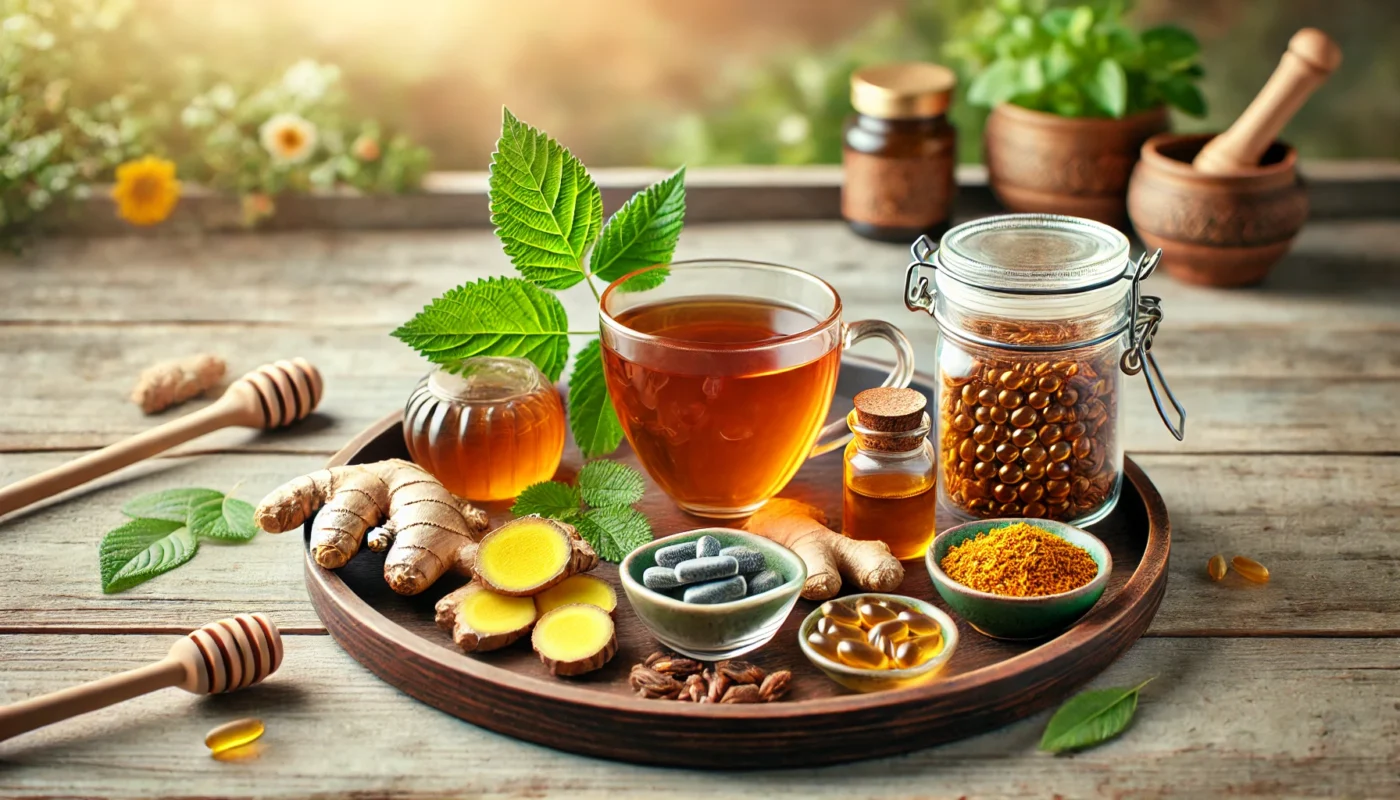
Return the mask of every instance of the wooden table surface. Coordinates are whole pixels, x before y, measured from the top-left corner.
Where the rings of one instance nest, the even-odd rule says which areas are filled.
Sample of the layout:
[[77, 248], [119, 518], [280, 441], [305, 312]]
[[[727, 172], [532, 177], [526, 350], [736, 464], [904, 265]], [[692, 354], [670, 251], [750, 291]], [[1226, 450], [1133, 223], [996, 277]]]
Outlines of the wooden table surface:
[[[1067, 758], [1036, 752], [1045, 714], [980, 737], [895, 758], [808, 771], [706, 773], [635, 767], [553, 752], [478, 729], [400, 695], [340, 651], [315, 616], [304, 594], [299, 536], [261, 536], [243, 547], [207, 545], [190, 564], [120, 595], [101, 594], [96, 545], [131, 496], [172, 486], [210, 486], [255, 501], [286, 478], [317, 468], [358, 430], [401, 403], [426, 367], [387, 332], [439, 293], [464, 280], [508, 271], [509, 266], [489, 231], [318, 232], [47, 240], [24, 260], [0, 262], [0, 479], [5, 484], [152, 425], [125, 398], [137, 371], [155, 360], [201, 350], [224, 354], [235, 374], [273, 358], [303, 355], [322, 368], [327, 386], [322, 413], [294, 430], [262, 435], [229, 430], [0, 522], [0, 702], [11, 702], [157, 659], [177, 634], [234, 611], [264, 610], [288, 633], [285, 666], [259, 690], [205, 699], [169, 690], [0, 744], [0, 796], [286, 796], [358, 792], [366, 796], [610, 796], [1031, 797], [1400, 795], [1400, 219], [1314, 220], [1265, 286], [1236, 292], [1192, 288], [1159, 274], [1148, 284], [1167, 311], [1155, 351], [1190, 416], [1188, 439], [1177, 444], [1161, 426], [1139, 379], [1126, 381], [1125, 446], [1159, 486], [1172, 514], [1174, 548], [1168, 593], [1150, 633], [1094, 684], [1131, 685], [1154, 675], [1130, 732], [1105, 746]], [[860, 241], [835, 222], [692, 224], [678, 256], [729, 255], [788, 263], [819, 273], [839, 288], [851, 318], [891, 319], [909, 334], [925, 367], [932, 363], [935, 324], [901, 306], [904, 248]], [[248, 714], [268, 723], [256, 760], [216, 763], [202, 745], [205, 730]], [[1251, 554], [1272, 568], [1267, 586], [1208, 582], [1204, 563], [1215, 552]], [[573, 320], [587, 319], [589, 296], [579, 289], [566, 298]]]

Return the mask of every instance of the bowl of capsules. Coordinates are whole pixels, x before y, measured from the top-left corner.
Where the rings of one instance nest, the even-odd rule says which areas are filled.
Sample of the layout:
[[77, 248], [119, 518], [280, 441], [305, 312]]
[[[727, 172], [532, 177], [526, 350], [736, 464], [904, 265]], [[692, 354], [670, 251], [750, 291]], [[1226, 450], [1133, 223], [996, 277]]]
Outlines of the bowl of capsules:
[[803, 560], [790, 550], [767, 539], [739, 530], [723, 528], [701, 528], [658, 539], [631, 552], [618, 567], [622, 586], [633, 610], [655, 637], [673, 651], [703, 661], [730, 659], [759, 648], [774, 637], [794, 606], [807, 575]]
[[855, 691], [867, 692], [916, 686], [933, 680], [952, 657], [959, 640], [957, 626], [950, 616], [930, 603], [912, 597], [874, 593], [864, 593], [827, 601], [806, 617], [799, 629], [799, 646], [809, 660], [835, 682]]

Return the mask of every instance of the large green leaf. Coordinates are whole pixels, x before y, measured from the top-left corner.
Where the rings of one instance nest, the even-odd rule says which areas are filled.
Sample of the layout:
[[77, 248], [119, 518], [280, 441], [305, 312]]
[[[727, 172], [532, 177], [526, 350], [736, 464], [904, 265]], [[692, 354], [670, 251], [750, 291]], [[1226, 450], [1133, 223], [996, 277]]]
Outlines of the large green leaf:
[[554, 295], [518, 278], [488, 278], [451, 289], [392, 334], [433, 362], [451, 368], [463, 359], [481, 355], [522, 357], [531, 360], [554, 382], [561, 375], [568, 356], [567, 319], [563, 306]]
[[1174, 75], [1156, 84], [1158, 89], [1168, 104], [1192, 116], [1203, 117], [1206, 112], [1206, 104], [1203, 96], [1199, 89], [1189, 78], [1182, 75]]
[[162, 520], [182, 524], [186, 523], [191, 509], [203, 503], [221, 499], [224, 495], [220, 492], [211, 489], [199, 488], [182, 488], [149, 493], [133, 499], [123, 506], [122, 512], [130, 517]]
[[251, 504], [233, 497], [223, 496], [203, 503], [192, 508], [187, 525], [196, 536], [229, 541], [246, 541], [254, 537], [259, 530], [253, 519], [254, 509]]
[[1113, 59], [1103, 59], [1099, 64], [1094, 74], [1084, 85], [1084, 90], [1097, 106], [1112, 117], [1119, 118], [1124, 115], [1127, 105], [1127, 77], [1121, 64]]
[[1141, 35], [1142, 46], [1146, 51], [1150, 66], [1168, 67], [1189, 62], [1196, 57], [1200, 49], [1199, 42], [1193, 34], [1182, 28], [1172, 25], [1163, 25], [1146, 30]]
[[648, 518], [640, 512], [627, 507], [593, 509], [585, 513], [576, 523], [576, 528], [580, 536], [592, 546], [602, 560], [619, 563], [630, 552], [652, 540], [653, 534]]
[[507, 109], [503, 109], [502, 132], [492, 157], [489, 182], [491, 219], [508, 257], [525, 278], [547, 289], [565, 289], [584, 279], [583, 257], [599, 233], [603, 217], [601, 194], [583, 164], [569, 151], [546, 134], [516, 119]]
[[536, 515], [564, 521], [571, 521], [581, 513], [580, 506], [581, 499], [579, 489], [557, 481], [547, 481], [530, 485], [521, 491], [511, 509], [511, 513], [516, 516]]
[[[608, 220], [590, 257], [590, 270], [593, 275], [610, 282], [636, 270], [660, 264], [668, 264], [671, 260], [684, 223], [685, 205], [685, 171], [683, 167], [670, 176], [637, 193]], [[654, 287], [664, 281], [668, 270], [656, 269], [635, 277], [621, 287], [624, 291], [636, 291]]]
[[1040, 743], [1040, 749], [1052, 752], [1079, 750], [1099, 744], [1118, 735], [1128, 726], [1135, 712], [1139, 693], [1148, 680], [1134, 687], [1106, 689], [1081, 693], [1063, 704], [1051, 718]]
[[615, 410], [609, 397], [604, 378], [600, 342], [595, 338], [578, 355], [570, 378], [569, 405], [569, 420], [576, 442], [584, 456], [589, 458], [610, 453], [620, 444], [624, 434]]
[[640, 472], [622, 463], [608, 460], [593, 460], [585, 464], [578, 475], [577, 482], [583, 498], [590, 507], [625, 507], [641, 501], [645, 491], [645, 481]]
[[967, 100], [974, 105], [984, 107], [993, 107], [1020, 94], [1021, 63], [1012, 59], [999, 59], [978, 75], [974, 80], [968, 90]]
[[197, 538], [182, 523], [153, 519], [135, 519], [105, 535], [99, 547], [100, 568], [104, 594], [120, 592], [179, 566], [192, 558], [197, 550]]

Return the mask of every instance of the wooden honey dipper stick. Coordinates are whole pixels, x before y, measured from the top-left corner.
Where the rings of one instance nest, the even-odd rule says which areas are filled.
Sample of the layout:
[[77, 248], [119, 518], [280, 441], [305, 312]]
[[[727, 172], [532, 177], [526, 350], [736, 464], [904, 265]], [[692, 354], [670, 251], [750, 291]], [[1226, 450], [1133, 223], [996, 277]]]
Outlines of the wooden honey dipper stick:
[[1287, 50], [1272, 75], [1244, 112], [1226, 131], [1207, 142], [1191, 164], [1198, 172], [1214, 175], [1231, 175], [1257, 167], [1265, 151], [1305, 102], [1312, 92], [1322, 85], [1342, 61], [1340, 47], [1322, 31], [1305, 27], [1291, 38]]
[[177, 641], [164, 659], [144, 667], [0, 708], [0, 741], [40, 727], [161, 689], [176, 686], [196, 694], [215, 694], [241, 689], [260, 682], [277, 670], [282, 661], [283, 647], [277, 627], [263, 613], [242, 614], [205, 625]]
[[52, 469], [0, 489], [0, 516], [154, 455], [191, 439], [222, 428], [236, 426], [266, 429], [284, 427], [307, 417], [320, 403], [323, 388], [322, 379], [316, 368], [302, 358], [295, 358], [264, 365], [246, 374], [230, 385], [218, 401], [196, 412], [166, 423]]

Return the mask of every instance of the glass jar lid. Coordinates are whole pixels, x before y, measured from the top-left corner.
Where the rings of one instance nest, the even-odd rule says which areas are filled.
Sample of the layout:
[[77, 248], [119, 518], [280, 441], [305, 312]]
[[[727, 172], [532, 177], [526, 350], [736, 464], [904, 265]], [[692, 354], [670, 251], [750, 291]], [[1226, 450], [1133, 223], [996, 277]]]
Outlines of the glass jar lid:
[[950, 69], [940, 65], [923, 62], [896, 62], [865, 67], [852, 73], [850, 80], [852, 106], [858, 113], [883, 119], [904, 119], [934, 117], [946, 113], [956, 81], [956, 74]]
[[1018, 294], [1056, 294], [1081, 292], [1110, 285], [1125, 276], [1130, 244], [1121, 232], [1107, 225], [1082, 218], [1043, 214], [1011, 214], [985, 218], [958, 225], [944, 234], [937, 250], [940, 272], [959, 282], [980, 289]]

